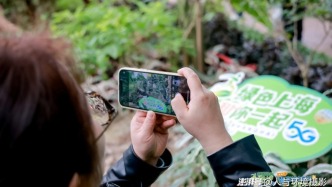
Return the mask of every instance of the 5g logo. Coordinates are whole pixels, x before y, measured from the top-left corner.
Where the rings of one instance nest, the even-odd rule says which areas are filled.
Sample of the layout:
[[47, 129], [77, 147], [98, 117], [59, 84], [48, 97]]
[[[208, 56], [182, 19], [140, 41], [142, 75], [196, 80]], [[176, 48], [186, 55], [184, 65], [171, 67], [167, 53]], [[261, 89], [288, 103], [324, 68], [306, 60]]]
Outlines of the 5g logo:
[[301, 144], [304, 145], [311, 145], [317, 142], [319, 138], [319, 134], [317, 130], [315, 128], [309, 127], [305, 127], [307, 122], [298, 119], [294, 119], [290, 124], [289, 126], [284, 129], [283, 133], [283, 137], [287, 140], [292, 141], [296, 141]]

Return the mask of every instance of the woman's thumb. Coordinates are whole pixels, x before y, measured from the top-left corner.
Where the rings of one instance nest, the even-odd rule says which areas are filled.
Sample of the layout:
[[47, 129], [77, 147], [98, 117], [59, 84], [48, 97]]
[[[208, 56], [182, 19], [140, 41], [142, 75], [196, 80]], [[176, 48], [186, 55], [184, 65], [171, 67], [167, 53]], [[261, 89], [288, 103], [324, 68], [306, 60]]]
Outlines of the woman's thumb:
[[145, 119], [143, 124], [143, 128], [144, 132], [152, 133], [154, 129], [156, 122], [156, 116], [154, 112], [152, 111], [148, 111]]

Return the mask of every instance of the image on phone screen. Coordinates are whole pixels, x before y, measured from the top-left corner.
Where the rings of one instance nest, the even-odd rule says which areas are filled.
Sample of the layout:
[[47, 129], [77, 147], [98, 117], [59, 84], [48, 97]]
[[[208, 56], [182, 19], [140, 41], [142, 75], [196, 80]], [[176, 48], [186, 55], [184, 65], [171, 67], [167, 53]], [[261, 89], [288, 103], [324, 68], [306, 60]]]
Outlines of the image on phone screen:
[[144, 110], [151, 110], [160, 113], [171, 115], [175, 115], [175, 114], [171, 106], [171, 101], [177, 93], [181, 94], [186, 102], [189, 103], [190, 97], [190, 91], [185, 77], [173, 75], [145, 72], [130, 70], [121, 70], [119, 76], [119, 100], [121, 105], [127, 107]]

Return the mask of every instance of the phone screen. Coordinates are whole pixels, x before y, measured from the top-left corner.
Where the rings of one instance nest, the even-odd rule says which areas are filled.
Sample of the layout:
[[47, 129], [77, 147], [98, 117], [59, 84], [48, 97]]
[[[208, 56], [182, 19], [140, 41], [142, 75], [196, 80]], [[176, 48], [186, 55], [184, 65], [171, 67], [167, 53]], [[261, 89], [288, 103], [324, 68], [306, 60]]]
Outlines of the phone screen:
[[175, 115], [175, 114], [171, 106], [171, 101], [177, 93], [181, 94], [186, 102], [189, 103], [190, 99], [190, 91], [185, 77], [173, 75], [162, 74], [158, 73], [144, 72], [132, 70], [121, 70], [119, 74], [119, 100], [121, 105], [127, 107], [143, 110], [151, 110], [160, 113], [171, 115]]

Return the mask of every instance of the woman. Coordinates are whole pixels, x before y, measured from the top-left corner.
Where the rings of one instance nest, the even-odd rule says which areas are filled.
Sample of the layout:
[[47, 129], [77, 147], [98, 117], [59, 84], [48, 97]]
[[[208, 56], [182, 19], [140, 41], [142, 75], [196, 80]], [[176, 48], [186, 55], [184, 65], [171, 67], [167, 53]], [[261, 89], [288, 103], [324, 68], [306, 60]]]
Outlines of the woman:
[[[46, 36], [38, 36], [30, 34], [26, 34], [19, 36], [3, 36], [0, 41], [0, 186], [55, 186], [59, 187], [64, 186], [83, 186], [90, 187], [99, 185], [102, 178], [101, 160], [103, 156], [103, 141], [97, 146], [96, 138], [101, 130], [92, 123], [85, 98], [80, 88], [63, 63], [73, 65], [74, 60], [70, 56], [70, 46], [60, 39], [52, 39]], [[151, 113], [153, 119], [158, 120], [142, 131], [141, 126], [137, 127], [133, 126], [133, 146], [127, 152], [127, 159], [136, 159], [143, 162], [143, 168], [152, 164], [157, 164], [160, 156], [164, 153], [167, 139], [167, 129], [175, 123], [174, 119], [167, 117], [161, 117]], [[136, 117], [138, 126], [141, 119], [145, 119], [146, 113], [138, 113]], [[115, 185], [121, 183], [122, 179], [115, 177], [110, 177], [108, 182], [113, 181]], [[149, 141], [142, 142], [147, 131], [149, 136], [154, 135]], [[134, 179], [127, 175], [125, 176], [135, 184], [138, 179]], [[153, 132], [153, 127], [159, 123], [158, 132]], [[121, 172], [123, 168], [117, 167], [115, 171]], [[133, 148], [137, 149], [134, 154]]]

